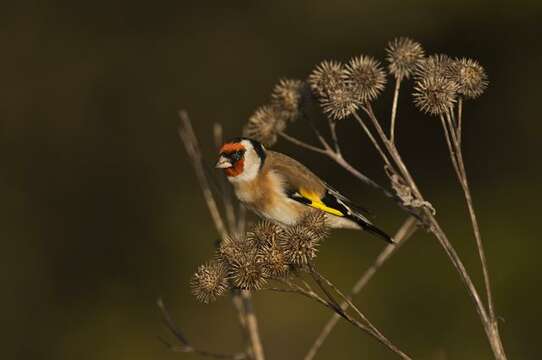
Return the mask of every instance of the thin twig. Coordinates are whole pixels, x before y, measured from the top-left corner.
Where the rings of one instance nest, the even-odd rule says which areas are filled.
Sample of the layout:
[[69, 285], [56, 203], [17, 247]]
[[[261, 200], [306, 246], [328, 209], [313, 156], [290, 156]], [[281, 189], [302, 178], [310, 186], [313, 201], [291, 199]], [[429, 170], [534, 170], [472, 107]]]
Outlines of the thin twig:
[[279, 135], [285, 139], [299, 146], [309, 150], [317, 152], [322, 154], [326, 154], [327, 156], [327, 152], [326, 150], [306, 143], [302, 141], [283, 132], [279, 132]]
[[463, 101], [462, 97], [459, 97], [458, 101], [457, 120], [457, 137], [459, 146], [461, 147], [462, 139], [462, 115]]
[[[497, 321], [495, 315], [488, 267], [480, 231], [474, 207], [467, 176], [462, 154], [459, 137], [452, 134], [452, 138], [454, 145], [457, 164], [458, 167], [457, 172], [458, 179], [462, 187], [467, 205], [476, 242], [482, 269], [486, 293], [487, 299], [488, 312], [494, 326], [497, 326]], [[450, 118], [448, 116], [447, 121], [451, 131], [452, 124]]]
[[317, 294], [313, 290], [308, 290], [294, 284], [294, 287], [290, 290], [279, 288], [265, 288], [265, 290], [280, 292], [296, 293], [298, 294], [314, 300], [333, 311], [348, 322], [358, 328], [364, 331], [376, 339], [390, 350], [395, 353], [402, 358], [407, 360], [412, 358], [402, 352], [398, 349], [392, 344], [386, 342], [374, 332], [371, 328], [355, 319], [343, 311], [338, 307], [330, 301], [324, 299]]
[[186, 111], [182, 110], [178, 112], [181, 122], [178, 131], [187, 152], [192, 161], [197, 178], [203, 193], [204, 198], [207, 204], [211, 217], [218, 232], [223, 239], [227, 235], [227, 231], [210, 188], [208, 180], [205, 174], [202, 161], [202, 157], [197, 139], [192, 127], [190, 120]]
[[163, 299], [158, 299], [157, 304], [164, 323], [169, 330], [174, 335], [181, 345], [176, 346], [171, 344], [164, 339], [159, 338], [172, 352], [195, 353], [201, 356], [219, 359], [227, 359], [238, 360], [247, 359], [247, 353], [237, 353], [233, 354], [219, 353], [209, 351], [197, 348], [191, 345], [175, 324], [175, 323], [170, 314], [167, 310], [162, 300]]
[[452, 163], [453, 166], [457, 176], [459, 177], [461, 176], [458, 165], [457, 161], [457, 157], [453, 146], [452, 143], [450, 132], [455, 130], [453, 129], [449, 130], [445, 119], [443, 115], [440, 115], [441, 122], [443, 127], [445, 138], [449, 151], [450, 156]]
[[396, 79], [394, 94], [392, 106], [391, 120], [390, 125], [390, 141], [395, 144], [395, 125], [397, 109], [401, 79]]
[[393, 169], [393, 167], [388, 157], [376, 140], [374, 136], [365, 123], [361, 117], [356, 113], [353, 114], [354, 117], [362, 127], [365, 132], [382, 158], [385, 163], [392, 169]]
[[336, 130], [337, 121], [330, 118], [328, 118], [328, 122], [333, 143], [335, 151], [337, 155], [341, 156], [341, 152]]
[[[347, 299], [349, 300], [363, 289], [381, 267], [406, 241], [414, 232], [416, 228], [415, 226], [417, 222], [414, 217], [408, 217], [396, 233], [394, 237], [396, 244], [388, 244], [378, 256], [373, 263], [361, 276], [351, 289], [351, 293]], [[331, 332], [337, 324], [341, 316], [334, 314], [328, 321], [322, 329], [304, 359], [309, 360], [313, 359]], [[349, 305], [347, 301], [343, 301], [341, 305], [341, 310], [346, 310]]]
[[264, 360], [265, 358], [263, 348], [259, 334], [257, 320], [253, 308], [250, 291], [246, 290], [241, 290], [241, 297], [243, 302], [246, 318], [246, 322], [247, 328], [251, 342], [252, 346], [252, 354], [255, 360]]

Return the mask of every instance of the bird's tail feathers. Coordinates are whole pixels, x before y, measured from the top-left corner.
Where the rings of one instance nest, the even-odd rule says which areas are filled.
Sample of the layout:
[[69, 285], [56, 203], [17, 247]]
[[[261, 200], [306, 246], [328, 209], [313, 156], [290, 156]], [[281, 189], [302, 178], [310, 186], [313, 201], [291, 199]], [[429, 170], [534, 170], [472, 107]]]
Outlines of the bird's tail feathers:
[[351, 214], [353, 215], [348, 216], [354, 221], [364, 230], [385, 240], [386, 242], [394, 244], [395, 242], [391, 236], [390, 236], [385, 232], [374, 225], [370, 222], [364, 217], [356, 214]]

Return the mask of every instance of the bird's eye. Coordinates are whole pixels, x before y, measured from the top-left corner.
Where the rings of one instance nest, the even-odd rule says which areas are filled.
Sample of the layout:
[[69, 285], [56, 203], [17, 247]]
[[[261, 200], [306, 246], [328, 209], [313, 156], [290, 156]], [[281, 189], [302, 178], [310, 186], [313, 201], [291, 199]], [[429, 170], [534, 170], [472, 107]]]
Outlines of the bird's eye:
[[237, 151], [233, 153], [230, 156], [231, 160], [233, 160], [235, 162], [239, 161], [242, 157], [243, 153], [241, 151]]

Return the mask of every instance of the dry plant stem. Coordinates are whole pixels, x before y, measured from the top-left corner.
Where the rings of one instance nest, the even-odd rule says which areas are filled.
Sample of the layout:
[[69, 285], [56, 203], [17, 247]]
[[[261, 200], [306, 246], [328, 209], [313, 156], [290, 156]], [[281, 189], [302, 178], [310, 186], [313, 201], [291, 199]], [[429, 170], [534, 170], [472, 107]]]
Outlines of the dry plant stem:
[[185, 110], [178, 111], [181, 122], [178, 131], [187, 152], [192, 161], [197, 178], [201, 188], [211, 216], [217, 230], [222, 238], [226, 237], [227, 232], [211, 190], [207, 177], [206, 178], [202, 162], [202, 157], [197, 139], [192, 127], [190, 120]]
[[319, 148], [319, 147], [308, 144], [289, 135], [284, 132], [279, 132], [280, 136], [296, 145], [297, 145], [308, 150], [314, 151], [321, 154], [327, 155], [327, 150]]
[[290, 282], [286, 284], [292, 288], [287, 289], [281, 288], [266, 288], [266, 290], [289, 293], [295, 293], [314, 300], [333, 311], [348, 322], [372, 336], [377, 340], [384, 345], [391, 351], [395, 353], [402, 358], [407, 360], [412, 358], [402, 352], [384, 337], [379, 335], [381, 333], [376, 333], [373, 329], [353, 318], [347, 313], [343, 311], [335, 304], [331, 300], [326, 300], [321, 297], [310, 288], [304, 288]]
[[[188, 154], [191, 159], [201, 188], [210, 213], [217, 231], [223, 240], [227, 235], [227, 230], [209, 185], [209, 182], [205, 174], [203, 166], [202, 157], [197, 139], [192, 127], [191, 122], [186, 111], [182, 110], [178, 112], [181, 122], [179, 128], [179, 134]], [[261, 341], [259, 336], [256, 318], [251, 305], [250, 293], [244, 295], [242, 294], [232, 293], [233, 301], [237, 308], [241, 319], [241, 325], [245, 327], [250, 343], [251, 351], [255, 360], [264, 360]], [[242, 295], [242, 307], [237, 306], [237, 301], [235, 298]]]
[[246, 326], [248, 330], [250, 339], [253, 358], [256, 360], [264, 360], [265, 358], [262, 344], [259, 336], [258, 325], [256, 317], [253, 308], [250, 291], [246, 290], [241, 290], [241, 297], [243, 302], [245, 313]]
[[365, 132], [382, 158], [385, 163], [391, 168], [389, 169], [393, 169], [393, 166], [392, 166], [390, 161], [389, 161], [388, 157], [382, 149], [378, 142], [374, 137], [372, 133], [368, 128], [363, 119], [356, 113], [353, 114], [354, 117], [362, 127]]
[[330, 119], [328, 119], [328, 120], [329, 125], [335, 152], [338, 156], [342, 156], [339, 144], [338, 139], [336, 132], [336, 129], [337, 121]]
[[[452, 142], [450, 136], [450, 132], [447, 125], [446, 121], [442, 115], [440, 117], [444, 132], [445, 138], [449, 151], [452, 163], [453, 166], [457, 176], [460, 177], [460, 174], [454, 147], [453, 148]], [[456, 131], [452, 129], [451, 131]]]
[[177, 327], [171, 316], [167, 310], [161, 299], [158, 299], [157, 304], [164, 322], [167, 327], [182, 345], [183, 346], [175, 346], [160, 338], [160, 340], [173, 352], [194, 353], [206, 357], [218, 359], [224, 359], [240, 360], [248, 358], [246, 353], [241, 353], [229, 354], [212, 352], [194, 347], [188, 341]]
[[[396, 233], [394, 237], [396, 244], [388, 244], [378, 256], [373, 263], [361, 276], [351, 289], [351, 292], [347, 299], [349, 301], [364, 288], [378, 270], [391, 256], [396, 251], [410, 238], [415, 231], [417, 220], [413, 217], [408, 217]], [[323, 327], [318, 336], [304, 358], [306, 360], [312, 360], [315, 356], [331, 332], [337, 324], [341, 316], [334, 314]], [[341, 309], [344, 311], [348, 308], [349, 304], [345, 299], [341, 305]]]
[[[377, 329], [359, 309], [351, 302], [350, 298], [345, 296], [333, 283], [316, 271], [316, 270], [312, 269], [315, 275], [322, 280], [339, 295], [348, 306], [350, 306], [373, 332], [375, 336], [379, 338], [381, 342], [386, 344], [390, 348], [394, 348], [396, 352], [402, 352], [398, 348]], [[340, 307], [342, 312], [345, 311]]]
[[445, 131], [452, 134], [452, 141], [454, 145], [455, 151], [450, 148], [450, 153], [453, 162], [455, 154], [455, 161], [457, 165], [456, 171], [458, 179], [462, 187], [467, 205], [474, 233], [482, 268], [487, 298], [487, 304], [489, 315], [495, 327], [498, 325], [494, 311], [492, 294], [488, 268], [484, 249], [478, 222], [474, 208], [467, 176], [466, 169], [464, 164], [460, 142], [458, 136], [454, 136], [455, 133], [453, 128], [451, 119], [447, 116], [447, 122], [450, 131]]
[[323, 276], [315, 269], [313, 265], [309, 263], [310, 274], [329, 300], [335, 313], [347, 320], [352, 321], [352, 318], [341, 307], [327, 289], [325, 285], [329, 286], [338, 295], [343, 298], [365, 323], [364, 326], [368, 328], [368, 332], [380, 342], [401, 357], [405, 359], [409, 359], [408, 355], [407, 355], [398, 348], [377, 329], [354, 304], [347, 298], [343, 294], [333, 283]]
[[396, 79], [395, 87], [393, 100], [391, 117], [390, 126], [390, 141], [395, 144], [395, 125], [397, 109], [397, 105], [399, 96], [399, 92], [400, 88], [401, 80], [399, 77], [398, 79]]
[[457, 120], [457, 137], [459, 146], [461, 147], [462, 139], [462, 115], [463, 101], [462, 97], [459, 97], [458, 101]]
[[[458, 273], [474, 303], [489, 341], [492, 350], [496, 359], [503, 360], [506, 358], [498, 330], [492, 319], [488, 317], [486, 309], [463, 263], [433, 214], [429, 208], [423, 206], [423, 211], [430, 224], [430, 229], [439, 242]], [[391, 156], [408, 185], [417, 199], [424, 202], [424, 199], [394, 144], [387, 140], [385, 135], [369, 103], [368, 105], [362, 108], [371, 120]]]

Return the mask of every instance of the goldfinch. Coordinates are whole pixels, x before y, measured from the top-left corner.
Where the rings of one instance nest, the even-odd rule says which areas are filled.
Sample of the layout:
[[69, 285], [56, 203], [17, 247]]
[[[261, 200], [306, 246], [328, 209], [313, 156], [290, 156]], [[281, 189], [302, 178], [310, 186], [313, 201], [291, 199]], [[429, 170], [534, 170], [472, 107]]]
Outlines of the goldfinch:
[[362, 229], [378, 236], [389, 242], [393, 243], [392, 238], [374, 225], [362, 214], [363, 210], [328, 185], [307, 168], [295, 160], [283, 154], [265, 149], [263, 145], [254, 140], [246, 138], [237, 138], [224, 144], [221, 149], [216, 167], [224, 170], [228, 180], [233, 186], [236, 195], [240, 202], [260, 216], [284, 226], [291, 226], [297, 224], [311, 211], [321, 211], [325, 213], [327, 224], [332, 228]]

